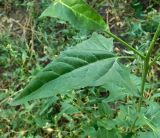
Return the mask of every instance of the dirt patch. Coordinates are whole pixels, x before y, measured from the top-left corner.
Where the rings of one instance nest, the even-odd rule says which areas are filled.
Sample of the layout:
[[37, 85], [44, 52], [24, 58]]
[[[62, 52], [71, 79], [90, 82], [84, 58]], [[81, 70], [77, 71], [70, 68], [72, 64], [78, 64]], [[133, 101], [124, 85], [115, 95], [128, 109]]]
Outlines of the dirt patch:
[[29, 29], [31, 28], [32, 22], [31, 18], [30, 18], [28, 13], [27, 10], [22, 7], [18, 7], [13, 9], [11, 6], [10, 6], [6, 8], [6, 5], [2, 6], [4, 7], [1, 6], [0, 11], [0, 13], [2, 13], [0, 16], [0, 33], [10, 32], [12, 38], [13, 37], [17, 37], [15, 38], [19, 37], [22, 38], [22, 37], [26, 38], [26, 36], [28, 36]]

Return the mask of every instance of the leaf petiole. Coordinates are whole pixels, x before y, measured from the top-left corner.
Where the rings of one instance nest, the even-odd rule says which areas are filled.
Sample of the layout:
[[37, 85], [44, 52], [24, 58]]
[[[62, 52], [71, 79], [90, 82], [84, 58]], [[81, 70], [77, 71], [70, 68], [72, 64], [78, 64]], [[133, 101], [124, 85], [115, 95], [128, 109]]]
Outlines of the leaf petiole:
[[123, 40], [112, 33], [108, 31], [105, 31], [105, 33], [114, 38], [118, 41], [124, 46], [131, 50], [136, 54], [140, 56], [144, 61], [145, 57], [145, 56], [139, 52], [139, 51], [134, 48], [129, 44]]

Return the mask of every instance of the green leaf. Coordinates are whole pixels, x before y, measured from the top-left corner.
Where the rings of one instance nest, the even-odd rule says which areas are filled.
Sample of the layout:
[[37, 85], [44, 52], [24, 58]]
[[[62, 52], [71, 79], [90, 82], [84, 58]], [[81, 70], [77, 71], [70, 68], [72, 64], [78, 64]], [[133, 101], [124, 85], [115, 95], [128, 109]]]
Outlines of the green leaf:
[[152, 132], [140, 132], [136, 138], [159, 138], [159, 136]]
[[63, 102], [62, 105], [61, 110], [59, 114], [62, 115], [65, 113], [66, 114], [70, 115], [80, 112], [77, 107], [76, 107], [69, 103], [65, 102]]
[[108, 30], [108, 27], [100, 15], [92, 8], [86, 3], [82, 0], [57, 0], [49, 6], [42, 14], [41, 17], [45, 17], [46, 16], [58, 18], [69, 22], [71, 25], [78, 29], [86, 31], [104, 31]]
[[97, 132], [97, 138], [116, 138], [120, 137], [118, 133], [115, 129], [109, 130], [108, 130], [104, 128], [99, 128]]
[[139, 96], [138, 91], [137, 84], [135, 84], [135, 83], [131, 77], [130, 70], [124, 66], [120, 64], [116, 63], [114, 67], [110, 72], [107, 77], [110, 78], [108, 82], [106, 83], [105, 84], [103, 87], [110, 92], [109, 98], [108, 96], [107, 99], [104, 100], [108, 102], [113, 102], [113, 101], [122, 99], [127, 96]]
[[97, 121], [97, 125], [102, 128], [104, 128], [108, 130], [110, 130], [114, 129], [116, 125], [114, 120], [106, 118], [102, 118], [104, 119], [101, 119]]
[[81, 136], [79, 137], [82, 138], [89, 137], [94, 138], [98, 138], [96, 137], [96, 133], [97, 133], [95, 128], [92, 126], [86, 126], [83, 128], [83, 132]]
[[105, 115], [109, 116], [112, 116], [113, 112], [111, 108], [108, 104], [107, 102], [103, 101], [100, 103], [98, 103], [98, 111], [100, 114], [101, 115], [107, 116]]
[[39, 114], [41, 115], [49, 112], [46, 111], [50, 109], [48, 108], [51, 108], [55, 102], [56, 102], [58, 98], [56, 97], [52, 97], [46, 100], [46, 101], [39, 110]]
[[[122, 84], [126, 81], [130, 82], [129, 78], [127, 78], [128, 74], [127, 75], [122, 71], [121, 66], [117, 61], [117, 57], [111, 52], [113, 47], [108, 45], [112, 44], [113, 39], [105, 39], [102, 35], [94, 34], [91, 38], [81, 43], [74, 47], [68, 48], [66, 51], [62, 52], [58, 58], [47, 66], [37, 77], [32, 80], [29, 84], [23, 91], [16, 99], [17, 100], [11, 104], [21, 104], [25, 102], [30, 100], [42, 98], [55, 96], [58, 94], [65, 94], [73, 89], [77, 89], [89, 86], [100, 86], [111, 82], [115, 85]], [[136, 89], [130, 89], [130, 92], [132, 92]], [[105, 45], [101, 42], [106, 42]], [[112, 81], [115, 80], [115, 83]], [[129, 87], [131, 86], [126, 86]]]
[[144, 115], [145, 115], [144, 118], [144, 119], [149, 127], [155, 132], [160, 134], [160, 120], [159, 122], [160, 118], [160, 105], [156, 102], [149, 101], [148, 104], [149, 104], [148, 107], [145, 108], [146, 111]]
[[[23, 91], [17, 99], [16, 103], [18, 104], [23, 103], [30, 100], [35, 99], [47, 97], [54, 96], [60, 93], [64, 94], [64, 93], [73, 89], [77, 89], [88, 86], [94, 86], [101, 85], [106, 82], [99, 81], [103, 79], [103, 75], [104, 75], [110, 72], [110, 71], [114, 65], [118, 64], [116, 60], [116, 58], [113, 53], [111, 53], [113, 46], [113, 39], [107, 39], [102, 36], [103, 35], [93, 34], [93, 36], [89, 39], [81, 43], [74, 47], [72, 47], [61, 53], [61, 54], [58, 59], [57, 59], [48, 65], [36, 78], [32, 80], [29, 84]], [[105, 45], [101, 42], [105, 42], [106, 45]], [[18, 101], [19, 98], [20, 101]]]

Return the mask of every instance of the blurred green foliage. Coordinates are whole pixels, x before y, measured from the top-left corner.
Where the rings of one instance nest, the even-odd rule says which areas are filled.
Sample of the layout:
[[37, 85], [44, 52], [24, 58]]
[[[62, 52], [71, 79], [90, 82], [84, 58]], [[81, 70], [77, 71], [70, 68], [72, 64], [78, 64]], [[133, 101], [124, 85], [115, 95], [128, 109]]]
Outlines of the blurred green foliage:
[[[23, 106], [10, 107], [9, 103], [17, 92], [22, 89], [27, 82], [38, 73], [41, 68], [45, 66], [59, 54], [61, 50], [71, 45], [73, 45], [88, 37], [80, 34], [68, 24], [59, 20], [51, 18], [39, 19], [39, 16], [46, 7], [50, 4], [52, 0], [0, 0], [0, 137], [5, 138], [18, 138], [27, 137], [25, 138], [59, 137], [76, 138], [80, 136], [83, 136], [88, 133], [93, 136], [95, 136], [95, 128], [99, 125], [103, 127], [97, 132], [104, 132], [103, 126], [106, 121], [105, 119], [109, 120], [117, 114], [118, 121], [121, 123], [123, 117], [122, 114], [127, 114], [127, 111], [121, 107], [123, 110], [118, 113], [116, 108], [111, 110], [108, 106], [112, 106], [114, 107], [119, 103], [112, 103], [105, 108], [104, 109], [105, 102], [100, 101], [107, 96], [109, 92], [104, 92], [102, 88], [87, 88], [77, 91], [73, 91], [71, 95], [67, 95], [63, 97], [59, 95], [55, 103], [53, 98], [27, 103]], [[138, 49], [143, 51], [149, 45], [152, 34], [155, 30], [157, 25], [160, 21], [160, 14], [157, 8], [159, 4], [159, 0], [153, 0], [144, 10], [142, 1], [130, 1], [129, 4], [122, 0], [117, 1], [113, 0], [108, 1], [102, 0], [91, 0], [93, 1], [88, 1], [94, 8], [102, 10], [98, 11], [103, 14], [104, 19], [109, 22], [112, 31], [125, 38]], [[159, 67], [155, 67], [151, 79], [157, 80], [155, 70], [159, 70]], [[112, 128], [115, 122], [111, 122], [107, 127], [110, 128], [109, 134], [113, 133]], [[125, 134], [125, 130], [119, 129], [123, 133], [124, 137], [129, 137], [130, 134]], [[138, 68], [134, 68], [133, 64], [133, 69], [137, 74], [140, 73]], [[118, 48], [123, 52], [130, 52], [124, 50], [117, 44]], [[128, 15], [128, 11], [132, 11], [130, 15]], [[144, 11], [148, 8], [149, 12]], [[134, 63], [139, 65], [142, 63]], [[130, 100], [128, 102], [136, 102]], [[141, 134], [145, 137], [145, 133]], [[127, 122], [126, 126], [130, 124]]]

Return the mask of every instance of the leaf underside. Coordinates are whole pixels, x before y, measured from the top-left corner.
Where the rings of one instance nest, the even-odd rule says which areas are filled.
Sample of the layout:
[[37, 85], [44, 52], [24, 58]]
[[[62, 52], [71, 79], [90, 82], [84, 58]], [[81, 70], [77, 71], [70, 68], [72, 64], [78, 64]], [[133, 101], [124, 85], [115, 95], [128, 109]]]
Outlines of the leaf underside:
[[129, 70], [128, 70], [117, 62], [117, 57], [112, 53], [113, 47], [113, 39], [107, 39], [101, 35], [94, 33], [91, 38], [73, 47], [68, 48], [66, 51], [62, 52], [58, 58], [47, 66], [41, 73], [34, 78], [16, 99], [13, 103], [14, 105], [23, 103], [30, 100], [55, 96], [58, 94], [64, 94], [74, 89], [77, 89], [89, 86], [100, 86], [104, 85], [104, 86], [113, 84], [116, 86], [120, 85], [124, 89], [129, 89], [129, 92], [132, 92], [136, 89], [132, 89], [132, 84], [129, 77]]

